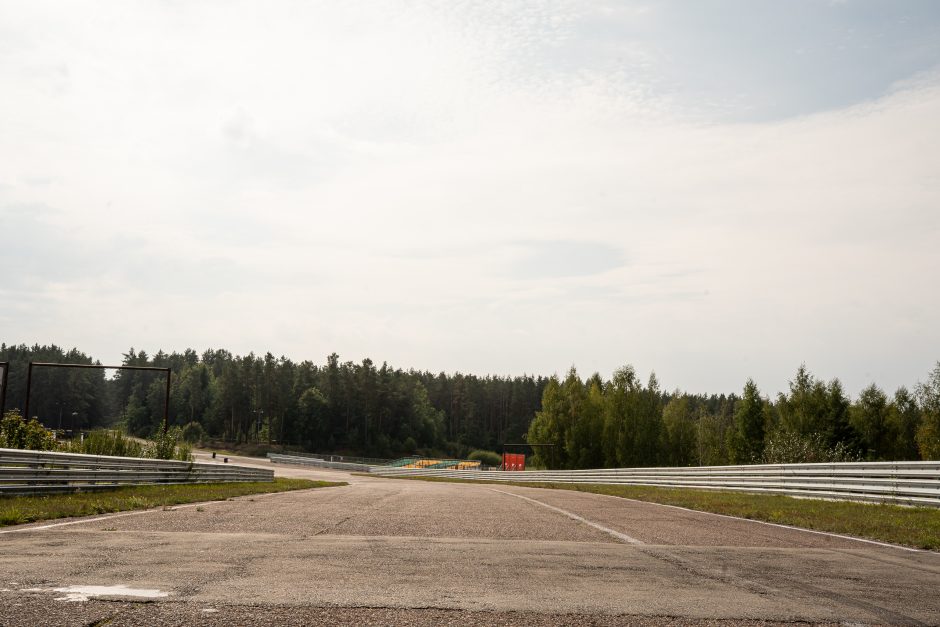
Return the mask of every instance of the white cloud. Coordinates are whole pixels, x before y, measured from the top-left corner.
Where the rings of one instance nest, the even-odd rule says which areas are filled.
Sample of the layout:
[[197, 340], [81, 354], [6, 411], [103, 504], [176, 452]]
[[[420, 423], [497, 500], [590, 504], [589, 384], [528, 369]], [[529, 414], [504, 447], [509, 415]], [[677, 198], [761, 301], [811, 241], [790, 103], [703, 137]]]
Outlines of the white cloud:
[[[869, 103], [787, 120], [758, 123], [708, 122], [688, 103], [657, 86], [655, 53], [625, 34], [614, 55], [631, 67], [589, 62], [598, 49], [583, 42], [586, 8], [559, 2], [504, 4], [345, 3], [326, 8], [286, 2], [239, 5], [95, 3], [96, 10], [29, 3], [2, 16], [16, 39], [0, 48], [0, 83], [11, 97], [0, 100], [0, 228], [20, 237], [2, 252], [0, 299], [17, 303], [0, 311], [4, 341], [70, 343], [112, 362], [131, 345], [148, 349], [218, 346], [316, 359], [335, 350], [347, 358], [373, 357], [407, 367], [505, 373], [563, 371], [570, 363], [606, 374], [626, 362], [657, 370], [664, 384], [699, 391], [732, 391], [751, 375], [768, 391], [781, 389], [802, 360], [824, 377], [841, 376], [853, 391], [873, 379], [889, 387], [917, 380], [940, 355], [940, 333], [929, 317], [940, 305], [938, 291], [925, 289], [940, 264], [938, 82], [931, 74]], [[617, 18], [638, 28], [657, 17], [657, 9]], [[559, 63], [557, 50], [591, 50], [576, 63]]]

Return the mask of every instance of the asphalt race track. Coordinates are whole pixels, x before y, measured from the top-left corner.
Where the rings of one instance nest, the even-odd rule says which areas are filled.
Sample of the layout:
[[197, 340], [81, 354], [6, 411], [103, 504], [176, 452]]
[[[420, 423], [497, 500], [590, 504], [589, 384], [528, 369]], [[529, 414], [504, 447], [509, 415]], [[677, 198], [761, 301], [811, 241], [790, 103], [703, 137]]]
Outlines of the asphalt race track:
[[[279, 475], [350, 481], [347, 487], [245, 497], [228, 501], [28, 525], [0, 530], [0, 625], [326, 624], [338, 625], [555, 625], [762, 624], [784, 622], [871, 624], [940, 624], [940, 555], [599, 495], [494, 485], [439, 483], [359, 477], [340, 472], [275, 465]], [[237, 463], [270, 465], [265, 461], [240, 458]]]

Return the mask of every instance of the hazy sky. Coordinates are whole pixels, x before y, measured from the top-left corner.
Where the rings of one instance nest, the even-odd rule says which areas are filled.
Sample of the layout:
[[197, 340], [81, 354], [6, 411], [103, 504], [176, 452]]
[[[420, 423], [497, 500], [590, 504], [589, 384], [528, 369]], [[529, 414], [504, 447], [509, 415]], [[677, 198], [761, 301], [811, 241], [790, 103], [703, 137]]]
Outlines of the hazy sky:
[[892, 1], [568, 2], [564, 1], [186, 2], [0, 0], [0, 342], [73, 345], [106, 362], [118, 362], [130, 346], [149, 351], [217, 347], [323, 361], [328, 353], [422, 369], [502, 374], [561, 374], [573, 363], [584, 376], [632, 363], [643, 376], [654, 369], [664, 387], [699, 392], [732, 392], [752, 376], [766, 394], [782, 390], [802, 362], [821, 378], [840, 377], [853, 395], [872, 380], [889, 389], [922, 380], [940, 357], [940, 3]]

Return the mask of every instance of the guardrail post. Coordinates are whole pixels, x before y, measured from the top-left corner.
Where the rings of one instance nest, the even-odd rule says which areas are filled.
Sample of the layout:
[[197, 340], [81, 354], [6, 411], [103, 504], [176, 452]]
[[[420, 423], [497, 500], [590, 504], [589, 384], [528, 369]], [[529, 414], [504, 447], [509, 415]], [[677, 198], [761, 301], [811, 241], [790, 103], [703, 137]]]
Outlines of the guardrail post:
[[899, 470], [897, 464], [892, 465], [893, 470], [892, 475], [893, 479], [892, 486], [892, 491], [891, 495], [895, 501], [898, 499], [898, 474]]

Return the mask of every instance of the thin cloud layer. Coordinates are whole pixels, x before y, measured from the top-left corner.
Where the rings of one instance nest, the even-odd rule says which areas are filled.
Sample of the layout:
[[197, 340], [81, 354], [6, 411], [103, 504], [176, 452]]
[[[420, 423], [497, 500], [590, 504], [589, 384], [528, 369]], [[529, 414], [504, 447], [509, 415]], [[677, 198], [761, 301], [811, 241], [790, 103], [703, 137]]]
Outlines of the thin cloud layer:
[[[748, 3], [708, 16], [663, 2], [604, 5], [560, 2], [426, 4], [389, 2], [313, 7], [306, 3], [178, 4], [0, 4], [0, 85], [0, 226], [8, 243], [0, 251], [0, 326], [5, 342], [57, 341], [114, 362], [127, 347], [178, 349], [211, 345], [317, 359], [334, 350], [350, 360], [368, 356], [408, 367], [506, 373], [562, 371], [572, 364], [606, 373], [627, 362], [656, 371], [665, 384], [695, 391], [734, 391], [751, 375], [768, 391], [781, 389], [801, 361], [824, 377], [840, 376], [853, 392], [872, 380], [890, 388], [919, 379], [940, 355], [940, 332], [930, 319], [940, 302], [932, 277], [940, 262], [940, 154], [940, 81], [937, 77], [936, 12], [916, 2], [866, 18], [849, 7], [806, 3], [822, 24], [800, 36], [775, 35], [766, 53], [741, 35], [774, 20], [781, 7]], [[860, 38], [890, 58], [866, 81], [839, 73], [865, 65]], [[773, 75], [790, 46], [787, 68], [815, 67], [811, 85], [829, 79], [831, 89], [796, 89], [793, 74]], [[831, 34], [851, 32], [843, 58], [832, 60]], [[737, 81], [745, 81], [756, 92], [742, 98]], [[689, 41], [702, 53], [694, 66]], [[687, 59], [684, 71], [669, 59]]]

